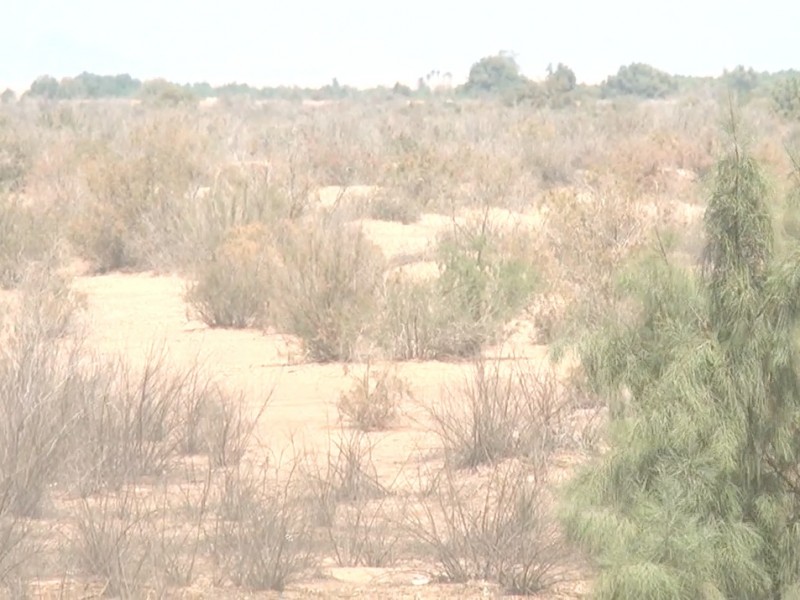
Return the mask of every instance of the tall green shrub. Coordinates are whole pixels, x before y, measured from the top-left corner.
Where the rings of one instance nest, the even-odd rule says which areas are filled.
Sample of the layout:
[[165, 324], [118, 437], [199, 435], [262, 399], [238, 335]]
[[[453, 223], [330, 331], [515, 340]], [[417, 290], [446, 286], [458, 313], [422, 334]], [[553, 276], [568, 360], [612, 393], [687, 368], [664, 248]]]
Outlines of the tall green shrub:
[[568, 534], [596, 559], [600, 572], [595, 591], [599, 599], [647, 598], [652, 599], [800, 599], [800, 390], [797, 331], [800, 314], [800, 247], [795, 245], [782, 260], [774, 250], [768, 189], [759, 166], [734, 138], [733, 150], [718, 162], [714, 189], [705, 217], [707, 245], [703, 270], [689, 271], [673, 266], [661, 254], [642, 261], [626, 280], [628, 293], [638, 308], [638, 319], [615, 319], [581, 347], [581, 356], [592, 385], [615, 402], [610, 428], [610, 450], [569, 486], [564, 520]]

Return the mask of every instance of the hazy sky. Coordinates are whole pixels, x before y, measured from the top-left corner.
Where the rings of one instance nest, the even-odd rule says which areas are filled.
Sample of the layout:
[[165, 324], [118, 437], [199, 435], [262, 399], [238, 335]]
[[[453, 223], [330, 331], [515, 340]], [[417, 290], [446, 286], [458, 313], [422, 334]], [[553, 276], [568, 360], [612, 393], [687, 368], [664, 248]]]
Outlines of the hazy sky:
[[795, 0], [679, 0], [647, 2], [642, 0], [459, 1], [413, 0], [260, 0], [0, 0], [0, 85], [25, 89], [37, 75], [72, 76], [84, 70], [101, 74], [128, 73], [141, 79], [163, 77], [180, 82], [207, 81], [215, 85], [235, 81], [261, 85], [291, 84], [320, 86], [337, 77], [342, 84], [364, 86], [402, 81], [411, 84], [433, 69], [452, 73], [456, 82], [465, 79], [471, 64], [481, 57], [503, 50], [514, 52], [526, 76], [540, 78], [549, 63], [563, 62], [574, 69], [580, 81], [599, 82], [623, 64], [645, 62], [676, 74], [715, 75], [740, 63], [761, 70], [800, 68], [800, 3]]

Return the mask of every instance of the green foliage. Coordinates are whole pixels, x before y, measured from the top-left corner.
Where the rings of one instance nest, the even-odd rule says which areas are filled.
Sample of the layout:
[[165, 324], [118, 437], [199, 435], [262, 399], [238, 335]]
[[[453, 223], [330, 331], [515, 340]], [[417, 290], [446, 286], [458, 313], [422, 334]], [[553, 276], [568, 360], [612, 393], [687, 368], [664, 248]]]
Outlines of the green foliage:
[[10, 104], [16, 100], [16, 94], [11, 88], [6, 88], [0, 95], [0, 104]]
[[800, 75], [792, 77], [789, 77], [775, 84], [772, 94], [773, 103], [777, 112], [788, 119], [800, 120]]
[[197, 98], [190, 89], [176, 84], [163, 79], [147, 80], [142, 86], [139, 95], [144, 102], [160, 105], [175, 106], [194, 103]]
[[747, 100], [760, 85], [761, 79], [758, 73], [751, 68], [746, 69], [743, 65], [739, 65], [731, 71], [725, 71], [721, 78], [726, 87], [732, 91], [741, 100]]
[[504, 53], [486, 57], [481, 59], [471, 67], [468, 80], [464, 87], [465, 92], [473, 94], [505, 92], [523, 88], [527, 81], [525, 77], [521, 75], [518, 65], [514, 57]]
[[98, 75], [86, 72], [82, 72], [79, 76], [62, 78], [60, 82], [50, 76], [45, 75], [34, 81], [28, 92], [31, 97], [38, 97], [52, 99], [105, 98], [110, 97], [133, 97], [141, 87], [141, 82], [127, 74], [109, 75]]
[[617, 74], [607, 78], [601, 86], [602, 97], [628, 96], [637, 96], [645, 98], [663, 98], [677, 91], [677, 84], [674, 77], [649, 65], [640, 63], [633, 63], [627, 66], [620, 67]]
[[487, 213], [482, 219], [463, 225], [455, 225], [453, 230], [439, 240], [437, 260], [440, 275], [437, 279], [421, 281], [402, 276], [392, 277], [386, 284], [385, 293], [384, 330], [380, 340], [393, 357], [403, 359], [419, 358], [426, 359], [474, 356], [486, 344], [496, 340], [504, 324], [522, 310], [539, 284], [539, 277], [528, 251], [527, 238], [521, 231], [509, 236], [493, 227]]
[[597, 598], [725, 598], [738, 599], [795, 598], [800, 574], [800, 491], [797, 487], [800, 457], [800, 385], [798, 367], [797, 326], [800, 319], [800, 248], [781, 261], [773, 250], [768, 189], [757, 163], [736, 143], [730, 154], [718, 162], [714, 189], [706, 215], [707, 248], [703, 272], [686, 270], [670, 264], [660, 251], [637, 261], [621, 281], [629, 312], [611, 320], [581, 346], [581, 355], [591, 386], [611, 399], [610, 449], [598, 463], [583, 471], [569, 487], [564, 519], [568, 535], [594, 555], [601, 570], [596, 589]]
[[492, 322], [496, 323], [505, 321], [523, 307], [537, 284], [536, 276], [530, 262], [512, 253], [504, 253], [502, 246], [503, 240], [499, 232], [493, 230], [487, 214], [481, 221], [462, 227], [456, 227], [452, 233], [443, 237], [439, 242], [440, 286], [443, 296], [448, 298], [450, 303], [475, 323]]

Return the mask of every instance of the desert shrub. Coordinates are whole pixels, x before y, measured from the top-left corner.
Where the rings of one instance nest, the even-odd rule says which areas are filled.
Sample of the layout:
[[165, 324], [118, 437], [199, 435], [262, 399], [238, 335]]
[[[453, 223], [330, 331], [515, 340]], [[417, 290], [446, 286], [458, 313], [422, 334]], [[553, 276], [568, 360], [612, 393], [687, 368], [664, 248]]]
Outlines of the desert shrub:
[[31, 262], [47, 261], [55, 257], [55, 240], [59, 233], [54, 219], [43, 210], [13, 197], [0, 194], [0, 288], [10, 288], [19, 284]]
[[71, 541], [71, 551], [82, 571], [103, 580], [105, 594], [127, 598], [136, 597], [146, 593], [151, 582], [148, 568], [151, 563], [151, 548], [143, 532], [150, 510], [132, 487], [118, 493], [104, 492], [97, 497], [81, 499], [75, 521], [76, 526]]
[[300, 337], [310, 358], [317, 361], [350, 360], [356, 356], [358, 344], [372, 323], [376, 314], [385, 261], [379, 249], [369, 242], [360, 229], [325, 219], [304, 224], [289, 224], [280, 236], [279, 247], [279, 264], [275, 267], [274, 291], [271, 314], [277, 327]]
[[303, 465], [303, 476], [316, 522], [329, 528], [334, 525], [337, 506], [342, 503], [356, 503], [383, 497], [387, 492], [378, 480], [377, 471], [372, 459], [373, 443], [363, 431], [342, 429], [338, 437], [330, 437], [328, 450], [324, 456], [324, 464], [320, 464], [316, 454], [311, 455], [309, 461]]
[[202, 419], [200, 423], [203, 451], [208, 455], [211, 467], [235, 467], [239, 465], [252, 441], [256, 427], [271, 398], [271, 393], [266, 396], [256, 411], [247, 402], [243, 395], [228, 393], [215, 386], [216, 393], [203, 405]]
[[32, 270], [21, 288], [18, 306], [10, 306], [4, 339], [4, 351], [0, 357], [0, 494], [5, 500], [5, 505], [14, 515], [35, 516], [41, 513], [51, 483], [58, 479], [65, 466], [78, 424], [79, 412], [75, 405], [74, 387], [81, 380], [78, 370], [80, 359], [76, 344], [58, 338], [78, 307], [77, 300], [70, 295], [66, 282], [55, 277], [50, 278]]
[[204, 150], [205, 138], [180, 119], [165, 115], [135, 127], [125, 138], [122, 149], [108, 142], [98, 143], [91, 147], [91, 156], [83, 159], [82, 175], [88, 194], [86, 206], [75, 214], [70, 227], [71, 239], [81, 254], [93, 262], [98, 271], [159, 266], [152, 263], [181, 242], [182, 232], [175, 229], [175, 215], [185, 208], [185, 200], [200, 172], [199, 155]]
[[475, 324], [487, 323], [490, 327], [504, 321], [524, 307], [537, 283], [536, 275], [531, 260], [521, 253], [509, 252], [502, 246], [512, 238], [494, 229], [487, 211], [482, 219], [462, 227], [456, 226], [451, 234], [443, 236], [439, 243], [439, 260], [441, 272], [439, 280], [443, 294]]
[[341, 566], [384, 566], [393, 559], [393, 550], [398, 540], [398, 532], [387, 517], [385, 504], [390, 492], [379, 482], [376, 468], [372, 458], [374, 443], [363, 431], [341, 429], [336, 435], [330, 437], [327, 451], [320, 457], [319, 453], [308, 454], [302, 472], [309, 514], [324, 533], [324, 539], [320, 541], [329, 547], [337, 563]]
[[235, 585], [255, 589], [281, 590], [296, 576], [311, 565], [313, 560], [310, 550], [310, 524], [306, 511], [306, 505], [301, 501], [291, 476], [283, 480], [263, 466], [252, 472], [234, 470], [226, 473], [210, 538], [212, 556], [223, 577]]
[[404, 224], [410, 224], [419, 221], [421, 214], [421, 206], [413, 199], [380, 193], [370, 200], [367, 207], [367, 216], [373, 219], [388, 221], [395, 221]]
[[17, 122], [11, 120], [11, 116], [18, 117], [16, 113], [9, 111], [8, 117], [4, 114], [0, 115], [0, 197], [10, 192], [17, 192], [24, 188], [26, 182], [26, 178], [32, 163], [33, 147], [31, 136], [24, 133]]
[[483, 345], [496, 340], [506, 321], [526, 306], [538, 284], [538, 278], [526, 242], [528, 237], [522, 232], [514, 242], [516, 236], [492, 228], [487, 212], [483, 219], [463, 226], [456, 225], [453, 231], [442, 237], [439, 243], [437, 258], [440, 274], [436, 280], [417, 280], [398, 274], [388, 279], [384, 289], [384, 316], [380, 343], [393, 357], [402, 359], [419, 358], [470, 357], [479, 352]]
[[408, 384], [391, 369], [374, 369], [368, 363], [362, 376], [354, 378], [353, 384], [349, 390], [341, 394], [338, 404], [339, 413], [347, 418], [350, 422], [363, 431], [381, 430], [388, 427], [396, 415], [398, 408], [402, 401], [410, 396]]
[[410, 532], [430, 550], [449, 581], [464, 582], [474, 579], [496, 581], [511, 593], [528, 595], [545, 590], [564, 578], [567, 555], [566, 546], [556, 533], [556, 522], [546, 509], [546, 470], [543, 462], [531, 467], [518, 463], [509, 463], [493, 467], [486, 482], [467, 480], [454, 470], [446, 467], [430, 492], [431, 499], [410, 515], [407, 522]]
[[190, 285], [185, 298], [202, 321], [212, 327], [227, 327], [242, 328], [265, 324], [271, 289], [270, 273], [276, 262], [270, 257], [271, 247], [269, 235], [263, 225], [254, 224], [232, 230], [216, 251], [210, 261], [198, 266], [194, 281]]
[[571, 400], [552, 372], [537, 371], [536, 366], [478, 359], [473, 366], [473, 370], [460, 388], [447, 390], [440, 399], [428, 406], [434, 429], [440, 439], [448, 459], [458, 468], [490, 464], [512, 457], [523, 457], [534, 461], [561, 445]]

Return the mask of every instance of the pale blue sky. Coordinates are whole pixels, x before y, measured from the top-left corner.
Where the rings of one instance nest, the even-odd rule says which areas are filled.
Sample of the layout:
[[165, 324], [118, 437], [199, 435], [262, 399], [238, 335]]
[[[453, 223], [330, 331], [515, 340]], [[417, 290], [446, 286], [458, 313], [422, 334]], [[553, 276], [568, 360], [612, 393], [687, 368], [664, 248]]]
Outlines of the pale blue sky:
[[514, 51], [525, 75], [541, 78], [548, 63], [564, 62], [574, 69], [580, 81], [598, 82], [629, 62], [645, 62], [670, 72], [695, 75], [715, 75], [740, 63], [761, 70], [800, 68], [800, 3], [796, 0], [678, 0], [650, 2], [639, 0], [553, 0], [549, 2], [497, 0], [487, 2], [418, 0], [389, 1], [371, 0], [260, 0], [0, 0], [0, 85], [26, 88], [37, 75], [70, 76], [85, 70], [102, 74], [128, 73], [139, 78], [165, 77], [174, 81], [245, 82], [255, 85], [323, 85], [336, 76], [341, 83], [362, 86], [393, 83], [398, 80], [411, 84], [433, 69], [452, 73], [456, 82], [464, 79], [473, 61], [501, 50]]

